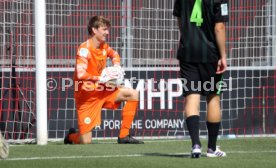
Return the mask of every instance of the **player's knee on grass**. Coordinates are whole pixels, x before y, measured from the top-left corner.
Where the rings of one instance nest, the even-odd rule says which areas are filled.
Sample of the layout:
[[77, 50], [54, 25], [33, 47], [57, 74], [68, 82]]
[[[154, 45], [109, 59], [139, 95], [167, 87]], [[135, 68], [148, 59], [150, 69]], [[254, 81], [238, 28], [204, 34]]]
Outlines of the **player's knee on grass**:
[[92, 140], [92, 138], [90, 134], [89, 135], [87, 134], [83, 134], [85, 135], [81, 135], [80, 138], [80, 144], [91, 144]]
[[88, 139], [81, 139], [80, 142], [80, 144], [91, 144], [91, 138], [90, 140]]

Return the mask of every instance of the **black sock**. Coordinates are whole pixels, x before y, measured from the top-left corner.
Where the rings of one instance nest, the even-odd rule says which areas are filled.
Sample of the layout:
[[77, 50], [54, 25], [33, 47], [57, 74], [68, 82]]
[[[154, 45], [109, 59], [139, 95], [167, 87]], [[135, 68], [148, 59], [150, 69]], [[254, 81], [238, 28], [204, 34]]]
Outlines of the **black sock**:
[[192, 141], [192, 145], [193, 147], [196, 143], [197, 144], [201, 146], [201, 143], [199, 137], [199, 116], [195, 115], [193, 116], [191, 116], [186, 119], [186, 121], [187, 127]]
[[216, 149], [216, 144], [219, 131], [220, 126], [220, 122], [214, 123], [209, 122], [207, 121], [206, 123], [208, 131], [208, 148], [211, 148], [214, 152]]

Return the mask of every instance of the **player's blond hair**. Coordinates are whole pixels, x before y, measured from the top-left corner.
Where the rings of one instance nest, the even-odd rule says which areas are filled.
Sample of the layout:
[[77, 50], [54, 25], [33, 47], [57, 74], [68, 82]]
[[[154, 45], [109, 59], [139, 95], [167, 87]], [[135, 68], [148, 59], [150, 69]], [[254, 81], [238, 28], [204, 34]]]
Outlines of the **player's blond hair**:
[[102, 26], [106, 26], [109, 27], [111, 26], [111, 22], [106, 18], [102, 16], [94, 16], [90, 18], [89, 21], [87, 28], [88, 30], [89, 35], [93, 35], [93, 33], [92, 28], [96, 28], [97, 29]]

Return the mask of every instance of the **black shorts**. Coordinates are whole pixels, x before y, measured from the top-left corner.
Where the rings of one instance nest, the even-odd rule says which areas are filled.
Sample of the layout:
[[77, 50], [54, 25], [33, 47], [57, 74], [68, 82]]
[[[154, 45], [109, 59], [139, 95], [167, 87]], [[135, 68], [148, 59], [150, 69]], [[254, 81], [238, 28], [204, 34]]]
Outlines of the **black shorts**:
[[190, 94], [200, 94], [206, 96], [207, 96], [214, 93], [220, 95], [222, 90], [221, 87], [221, 83], [223, 79], [223, 75], [221, 74], [216, 74], [217, 66], [217, 62], [215, 63], [185, 63], [181, 62], [180, 65], [180, 72], [181, 78], [183, 85], [183, 95], [186, 96]]

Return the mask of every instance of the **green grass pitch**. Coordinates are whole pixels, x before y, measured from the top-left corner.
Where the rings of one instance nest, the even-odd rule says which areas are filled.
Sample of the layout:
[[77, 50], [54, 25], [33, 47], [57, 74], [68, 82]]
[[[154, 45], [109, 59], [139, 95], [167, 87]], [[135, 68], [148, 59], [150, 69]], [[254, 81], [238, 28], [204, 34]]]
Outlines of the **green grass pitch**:
[[191, 145], [190, 140], [146, 140], [144, 145], [139, 145], [117, 144], [115, 140], [103, 141], [95, 141], [90, 145], [65, 145], [60, 142], [58, 143], [50, 143], [46, 146], [30, 145], [10, 145], [10, 157], [5, 160], [0, 160], [0, 168], [47, 168], [51, 167], [64, 168], [80, 168], [84, 167], [95, 168], [177, 168], [181, 167], [186, 168], [190, 167], [197, 168], [272, 168], [276, 167], [276, 138], [239, 138], [235, 139], [222, 139], [218, 140], [218, 145], [220, 145], [221, 149], [227, 153], [227, 157], [223, 158], [206, 158], [206, 140], [202, 140], [203, 152], [203, 156], [199, 159], [193, 159], [189, 158]]

